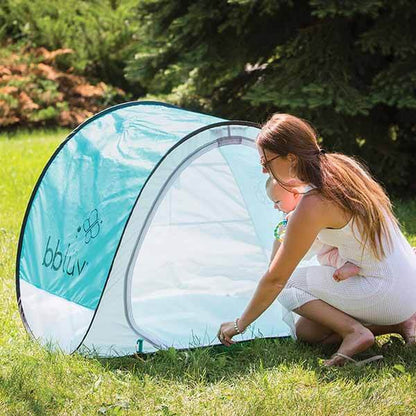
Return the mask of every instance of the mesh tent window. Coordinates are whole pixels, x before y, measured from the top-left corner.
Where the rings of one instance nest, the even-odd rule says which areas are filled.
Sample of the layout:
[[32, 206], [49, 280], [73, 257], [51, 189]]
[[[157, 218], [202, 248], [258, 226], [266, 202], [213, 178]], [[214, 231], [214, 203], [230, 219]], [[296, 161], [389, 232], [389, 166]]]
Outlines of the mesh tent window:
[[[32, 193], [22, 226], [17, 257], [16, 280], [19, 308], [26, 330], [42, 343], [56, 345], [67, 353], [92, 350], [103, 356], [134, 354], [138, 342], [143, 353], [174, 346], [178, 349], [217, 344], [216, 333], [220, 323], [239, 316], [249, 301], [259, 279], [268, 266], [273, 240], [273, 229], [279, 216], [264, 193], [265, 176], [261, 172], [255, 140], [260, 127], [252, 123], [226, 120], [161, 103], [144, 101], [127, 103], [112, 107], [94, 116], [75, 129], [55, 152], [44, 169]], [[256, 336], [270, 337], [287, 336], [291, 329], [283, 322], [281, 306], [276, 301], [240, 339], [250, 339]]]

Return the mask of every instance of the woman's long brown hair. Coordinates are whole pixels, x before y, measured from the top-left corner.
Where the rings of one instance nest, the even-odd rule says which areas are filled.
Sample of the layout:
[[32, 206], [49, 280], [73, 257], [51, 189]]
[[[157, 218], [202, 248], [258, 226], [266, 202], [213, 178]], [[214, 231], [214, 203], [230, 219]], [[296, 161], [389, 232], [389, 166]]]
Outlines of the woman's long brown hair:
[[[386, 253], [381, 237], [385, 235], [390, 246], [391, 238], [386, 217], [390, 218], [393, 224], [400, 228], [398, 220], [393, 214], [391, 201], [382, 186], [376, 182], [364, 165], [353, 157], [350, 157], [340, 153], [321, 153], [317, 140], [317, 134], [309, 123], [292, 115], [275, 113], [263, 126], [256, 140], [258, 146], [285, 157], [290, 153], [298, 157], [295, 169], [296, 176], [303, 182], [315, 185], [321, 196], [333, 202], [343, 210], [351, 214], [353, 223], [357, 223], [360, 232], [363, 238], [363, 253], [367, 240], [375, 257], [379, 260], [385, 257]], [[287, 188], [287, 184], [281, 182], [278, 177], [274, 179]]]

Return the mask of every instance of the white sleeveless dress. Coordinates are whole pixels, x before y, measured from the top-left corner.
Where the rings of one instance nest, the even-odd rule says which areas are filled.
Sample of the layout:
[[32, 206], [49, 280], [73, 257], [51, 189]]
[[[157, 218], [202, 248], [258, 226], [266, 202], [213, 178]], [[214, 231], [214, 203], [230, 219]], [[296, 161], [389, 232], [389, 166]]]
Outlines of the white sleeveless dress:
[[[416, 312], [416, 257], [410, 245], [402, 233], [388, 217], [387, 221], [391, 234], [392, 244], [391, 249], [385, 244], [386, 257], [380, 261], [375, 258], [367, 244], [362, 254], [362, 237], [352, 219], [344, 227], [337, 229], [322, 229], [317, 236], [318, 247], [320, 242], [338, 248], [340, 256], [361, 268], [359, 274], [339, 282], [335, 281], [332, 276], [336, 268], [319, 264], [302, 266], [302, 262], [294, 271], [277, 299], [282, 305], [284, 309], [283, 318], [292, 330], [292, 336], [295, 337], [294, 324], [298, 316], [291, 312], [295, 309], [312, 300], [320, 299], [340, 310], [352, 316], [367, 326], [372, 324], [381, 325], [397, 324], [406, 320]], [[304, 188], [304, 192], [313, 189], [313, 185], [308, 185]], [[315, 243], [307, 254], [313, 254]]]

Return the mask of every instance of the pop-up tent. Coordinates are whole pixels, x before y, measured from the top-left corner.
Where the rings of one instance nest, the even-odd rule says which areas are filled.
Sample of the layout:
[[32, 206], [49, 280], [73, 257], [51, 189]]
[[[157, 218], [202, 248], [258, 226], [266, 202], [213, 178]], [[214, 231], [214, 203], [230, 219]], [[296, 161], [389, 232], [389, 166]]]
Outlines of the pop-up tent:
[[[89, 119], [72, 132], [51, 157], [34, 188], [22, 226], [17, 257], [17, 297], [22, 318], [28, 332], [43, 343], [57, 346], [66, 352], [91, 351], [103, 356], [132, 354], [137, 350], [149, 352], [168, 347], [184, 348], [217, 344], [216, 334], [221, 323], [240, 316], [254, 291], [257, 282], [267, 269], [273, 241], [273, 229], [280, 216], [265, 196], [264, 185], [266, 177], [262, 173], [254, 140], [260, 129], [250, 122], [230, 121], [156, 102], [130, 102], [110, 108]], [[287, 336], [290, 331], [283, 321], [280, 305], [276, 301], [239, 340], [259, 336], [268, 337]]]

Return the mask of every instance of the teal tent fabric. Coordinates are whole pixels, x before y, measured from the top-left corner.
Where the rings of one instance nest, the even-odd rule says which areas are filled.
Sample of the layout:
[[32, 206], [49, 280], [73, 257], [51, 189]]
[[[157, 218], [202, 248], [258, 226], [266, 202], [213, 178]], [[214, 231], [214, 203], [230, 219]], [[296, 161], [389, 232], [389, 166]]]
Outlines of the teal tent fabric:
[[36, 192], [26, 224], [28, 231], [24, 235], [20, 268], [20, 277], [34, 286], [91, 309], [96, 309], [116, 249], [129, 214], [140, 190], [148, 176], [167, 151], [190, 133], [212, 123], [224, 121], [220, 118], [185, 111], [181, 109], [161, 104], [147, 103], [140, 104], [139, 119], [136, 102], [98, 115], [73, 134], [48, 168]]
[[[132, 354], [139, 344], [144, 353], [167, 347], [184, 348], [195, 346], [195, 338], [201, 346], [216, 344], [215, 331], [220, 322], [241, 312], [268, 264], [273, 237], [273, 225], [281, 218], [264, 194], [264, 180], [254, 142], [260, 128], [255, 123], [228, 120], [183, 109], [162, 103], [144, 101], [120, 104], [95, 115], [75, 129], [59, 147], [47, 164], [33, 190], [22, 226], [17, 257], [16, 280], [19, 309], [26, 328], [31, 335], [45, 344], [52, 344], [67, 352], [94, 351], [103, 356]], [[258, 321], [248, 339], [258, 336], [287, 336], [291, 330], [283, 323], [281, 308], [276, 302]]]

